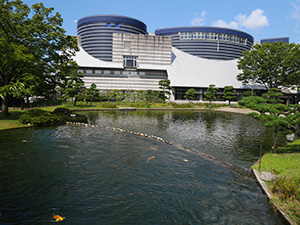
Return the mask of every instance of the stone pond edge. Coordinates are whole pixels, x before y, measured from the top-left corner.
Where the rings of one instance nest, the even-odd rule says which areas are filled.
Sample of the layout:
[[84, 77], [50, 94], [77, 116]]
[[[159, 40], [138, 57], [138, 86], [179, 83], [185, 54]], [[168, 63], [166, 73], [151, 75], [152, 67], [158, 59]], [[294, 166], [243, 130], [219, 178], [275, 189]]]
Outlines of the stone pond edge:
[[262, 179], [260, 173], [256, 170], [252, 168], [253, 169], [251, 169], [256, 179], [263, 191], [266, 195], [270, 202], [270, 204], [272, 204], [275, 209], [282, 217], [286, 222], [292, 225], [296, 225], [295, 224], [287, 214], [283, 211], [281, 209], [275, 202], [271, 200], [272, 196], [273, 196], [271, 192], [266, 184]]

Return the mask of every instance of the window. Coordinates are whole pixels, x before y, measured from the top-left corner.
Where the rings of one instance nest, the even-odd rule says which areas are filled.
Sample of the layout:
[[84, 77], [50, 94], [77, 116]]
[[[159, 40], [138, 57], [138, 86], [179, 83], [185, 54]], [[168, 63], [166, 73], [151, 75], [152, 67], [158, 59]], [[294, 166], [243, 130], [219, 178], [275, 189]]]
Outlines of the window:
[[240, 43], [246, 45], [247, 43], [247, 39], [242, 37], [240, 39]]
[[123, 66], [126, 67], [130, 67], [134, 68], [137, 67], [137, 57], [135, 56], [123, 56]]
[[193, 39], [205, 39], [205, 32], [194, 32], [193, 35]]
[[190, 32], [181, 32], [183, 33], [179, 33], [180, 39], [192, 39], [192, 33]]
[[206, 38], [212, 40], [217, 40], [218, 39], [218, 35], [219, 34], [210, 32], [208, 33], [207, 34]]
[[219, 34], [219, 40], [229, 41], [230, 40], [230, 36], [227, 34]]
[[231, 41], [234, 42], [240, 43], [239, 42], [239, 37], [235, 35], [232, 35], [231, 37]]
[[107, 27], [111, 27], [111, 23], [107, 23]]
[[117, 22], [115, 25], [116, 28], [119, 28], [119, 24]]

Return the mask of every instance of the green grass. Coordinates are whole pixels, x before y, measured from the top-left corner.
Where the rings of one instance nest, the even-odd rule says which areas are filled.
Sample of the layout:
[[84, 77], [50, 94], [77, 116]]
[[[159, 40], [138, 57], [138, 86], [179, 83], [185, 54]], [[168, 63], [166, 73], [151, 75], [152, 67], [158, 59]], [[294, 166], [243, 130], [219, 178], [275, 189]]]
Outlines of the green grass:
[[0, 112], [0, 130], [9, 129], [24, 127], [28, 126], [19, 122], [19, 117], [26, 111], [21, 111], [17, 110], [15, 111], [10, 111], [10, 115], [8, 117], [4, 117]]
[[[271, 172], [278, 175], [278, 182], [266, 182], [266, 183], [271, 191], [273, 190], [277, 191], [273, 195], [272, 199], [284, 212], [288, 214], [295, 224], [300, 224], [300, 150], [300, 139], [296, 141], [278, 149], [276, 153], [268, 153], [264, 155], [261, 161], [261, 171], [267, 172]], [[252, 168], [259, 170], [259, 165], [257, 162]], [[296, 191], [290, 196], [289, 196], [291, 188], [294, 188]], [[287, 179], [286, 183], [281, 181]]]

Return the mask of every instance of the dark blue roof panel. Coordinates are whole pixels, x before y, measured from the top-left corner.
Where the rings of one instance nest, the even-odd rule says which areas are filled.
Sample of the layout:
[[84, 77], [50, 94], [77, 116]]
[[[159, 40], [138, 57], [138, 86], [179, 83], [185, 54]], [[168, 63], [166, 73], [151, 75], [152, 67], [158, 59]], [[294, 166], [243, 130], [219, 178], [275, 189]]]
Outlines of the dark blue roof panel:
[[141, 29], [146, 32], [147, 32], [147, 25], [142, 22], [136, 19], [128, 17], [123, 16], [111, 15], [96, 15], [94, 16], [90, 16], [79, 19], [77, 23], [77, 28], [84, 24], [88, 23], [101, 22], [106, 22], [121, 23], [125, 23], [130, 24]]

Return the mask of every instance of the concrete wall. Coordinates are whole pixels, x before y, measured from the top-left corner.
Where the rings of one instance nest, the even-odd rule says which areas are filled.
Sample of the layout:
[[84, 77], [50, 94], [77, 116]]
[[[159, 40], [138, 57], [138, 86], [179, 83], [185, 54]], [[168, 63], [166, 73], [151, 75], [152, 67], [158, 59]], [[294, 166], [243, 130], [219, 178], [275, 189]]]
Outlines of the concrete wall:
[[140, 35], [120, 33], [113, 33], [113, 62], [123, 62], [123, 56], [137, 56], [137, 60], [138, 64], [162, 64], [166, 65], [171, 64], [172, 46], [172, 40], [170, 37], [156, 36], [144, 35]]

